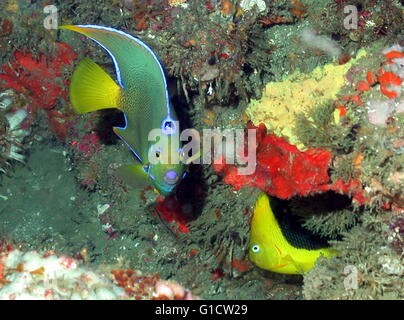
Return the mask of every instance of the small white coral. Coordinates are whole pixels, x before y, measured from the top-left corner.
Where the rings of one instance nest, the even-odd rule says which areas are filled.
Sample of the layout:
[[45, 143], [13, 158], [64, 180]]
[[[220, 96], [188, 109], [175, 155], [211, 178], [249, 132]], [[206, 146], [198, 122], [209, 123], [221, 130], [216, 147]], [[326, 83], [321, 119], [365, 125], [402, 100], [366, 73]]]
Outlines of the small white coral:
[[404, 111], [404, 99], [402, 99], [398, 104], [396, 108], [396, 112], [399, 113], [403, 113]]
[[248, 11], [252, 9], [255, 5], [259, 13], [265, 11], [266, 7], [265, 1], [263, 0], [243, 0], [240, 2], [240, 6], [244, 11]]
[[390, 100], [383, 101], [377, 100], [372, 100], [367, 103], [368, 114], [368, 118], [369, 122], [375, 125], [385, 126], [383, 125], [385, 125], [388, 118], [395, 109], [395, 104], [394, 100], [390, 99]]
[[0, 110], [8, 111], [12, 106], [13, 99], [12, 101], [13, 92], [11, 90], [7, 90], [1, 93], [0, 94]]
[[400, 259], [387, 256], [381, 256], [383, 257], [379, 257], [379, 264], [381, 264], [382, 268], [383, 271], [388, 274], [395, 275], [402, 275], [404, 271], [404, 267], [401, 262]]
[[5, 116], [8, 121], [9, 125], [9, 129], [12, 130], [18, 129], [18, 128], [23, 121], [24, 121], [27, 116], [27, 112], [23, 109], [19, 109], [14, 113], [7, 113]]

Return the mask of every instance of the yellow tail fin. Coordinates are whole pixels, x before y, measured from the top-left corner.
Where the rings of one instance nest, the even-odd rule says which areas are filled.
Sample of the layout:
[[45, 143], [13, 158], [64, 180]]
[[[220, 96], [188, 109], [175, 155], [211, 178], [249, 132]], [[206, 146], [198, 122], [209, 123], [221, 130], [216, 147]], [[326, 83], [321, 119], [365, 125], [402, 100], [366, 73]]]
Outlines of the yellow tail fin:
[[121, 89], [117, 83], [99, 66], [89, 58], [84, 58], [79, 64], [72, 77], [70, 88], [70, 99], [74, 110], [78, 113], [85, 113], [97, 110], [111, 108], [120, 108]]

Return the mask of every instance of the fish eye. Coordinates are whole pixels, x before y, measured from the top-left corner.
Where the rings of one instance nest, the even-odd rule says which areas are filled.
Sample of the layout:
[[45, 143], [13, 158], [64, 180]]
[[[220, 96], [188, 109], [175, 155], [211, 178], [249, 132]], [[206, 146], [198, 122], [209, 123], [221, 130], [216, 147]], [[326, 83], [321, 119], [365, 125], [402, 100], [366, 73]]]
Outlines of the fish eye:
[[254, 253], [258, 253], [260, 250], [260, 249], [259, 245], [254, 245], [252, 246], [252, 250]]
[[159, 158], [161, 153], [161, 149], [157, 149], [155, 155], [158, 159]]
[[168, 116], [162, 121], [161, 126], [161, 128], [164, 134], [167, 135], [171, 135], [175, 133], [176, 131], [176, 125], [174, 121]]

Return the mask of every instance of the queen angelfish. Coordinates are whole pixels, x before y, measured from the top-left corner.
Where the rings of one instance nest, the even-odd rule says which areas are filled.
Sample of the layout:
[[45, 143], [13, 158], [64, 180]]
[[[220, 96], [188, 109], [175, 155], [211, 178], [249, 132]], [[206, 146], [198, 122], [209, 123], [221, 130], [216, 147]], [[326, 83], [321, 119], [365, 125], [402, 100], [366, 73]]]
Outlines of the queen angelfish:
[[[180, 181], [184, 173], [184, 166], [182, 160], [182, 151], [179, 146], [178, 123], [176, 113], [170, 104], [165, 75], [162, 67], [153, 50], [140, 40], [124, 32], [106, 27], [94, 25], [67, 25], [59, 28], [75, 31], [93, 40], [109, 53], [114, 63], [117, 78], [116, 82], [99, 66], [89, 58], [85, 58], [80, 62], [71, 79], [70, 92], [70, 99], [74, 110], [78, 113], [85, 113], [108, 108], [116, 108], [124, 112], [125, 122], [125, 127], [114, 127], [114, 131], [128, 146], [135, 156], [133, 164], [121, 166], [117, 171], [118, 176], [135, 187], [144, 187], [151, 184], [163, 195], [168, 195], [173, 191]], [[149, 142], [148, 136], [153, 129], [158, 129], [161, 137]]]

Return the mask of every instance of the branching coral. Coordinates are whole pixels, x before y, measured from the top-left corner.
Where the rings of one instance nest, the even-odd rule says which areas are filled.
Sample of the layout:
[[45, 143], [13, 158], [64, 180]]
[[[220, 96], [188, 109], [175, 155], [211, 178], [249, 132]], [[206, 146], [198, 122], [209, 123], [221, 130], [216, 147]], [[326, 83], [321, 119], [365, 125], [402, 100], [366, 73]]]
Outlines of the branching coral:
[[[403, 15], [402, 14], [402, 4], [398, 1], [370, 0], [331, 0], [319, 14], [312, 18], [314, 27], [322, 30], [322, 32], [333, 34], [338, 36], [340, 44], [345, 48], [362, 48], [368, 46], [379, 39], [400, 37], [400, 32], [402, 36]], [[354, 6], [357, 10], [357, 24], [352, 24], [348, 29], [343, 21], [349, 22], [349, 14], [343, 9], [348, 6]]]
[[[303, 145], [312, 147], [313, 148], [320, 148], [331, 151], [333, 154], [349, 152], [353, 148], [355, 132], [358, 129], [353, 125], [341, 125], [341, 121], [337, 119], [344, 119], [346, 115], [346, 111], [345, 107], [336, 107], [332, 101], [328, 101], [323, 105], [319, 105], [315, 107], [309, 107], [305, 113], [300, 113], [296, 115], [294, 126], [292, 132]], [[350, 114], [353, 124], [355, 119], [353, 115]]]
[[[402, 183], [399, 173], [402, 168], [402, 132], [400, 107], [402, 102], [401, 91], [402, 82], [400, 76], [402, 69], [401, 62], [401, 46], [396, 45], [387, 49], [382, 49], [383, 44], [376, 44], [369, 52], [366, 59], [361, 59], [348, 70], [344, 77], [347, 81], [335, 100], [330, 100], [322, 105], [308, 107], [306, 111], [298, 113], [293, 121], [294, 127], [291, 131], [299, 142], [307, 146], [325, 149], [330, 151], [333, 159], [330, 163], [330, 176], [332, 181], [347, 181], [354, 180], [358, 183], [363, 185], [369, 201], [377, 206], [386, 201], [396, 208], [402, 206], [402, 197], [399, 190]], [[389, 97], [393, 92], [396, 98]]]
[[336, 257], [330, 260], [324, 259], [319, 259], [315, 268], [305, 275], [303, 292], [305, 299], [403, 299], [403, 290], [402, 292], [404, 270], [403, 265], [403, 258], [398, 255], [387, 245], [383, 236], [386, 225], [383, 221], [384, 217], [365, 214], [363, 218], [363, 224], [355, 227], [348, 233], [346, 233], [343, 241], [336, 242], [332, 245], [341, 253]]
[[347, 231], [358, 222], [359, 216], [358, 218], [359, 211], [352, 208], [348, 208], [334, 212], [330, 212], [325, 214], [316, 214], [305, 220], [303, 224], [304, 227], [323, 237], [335, 239], [343, 233]]

